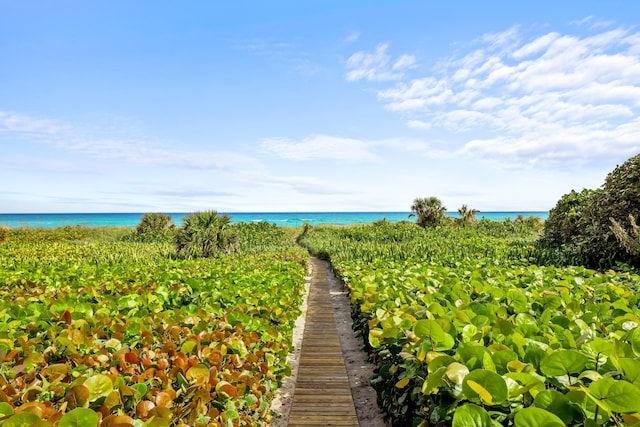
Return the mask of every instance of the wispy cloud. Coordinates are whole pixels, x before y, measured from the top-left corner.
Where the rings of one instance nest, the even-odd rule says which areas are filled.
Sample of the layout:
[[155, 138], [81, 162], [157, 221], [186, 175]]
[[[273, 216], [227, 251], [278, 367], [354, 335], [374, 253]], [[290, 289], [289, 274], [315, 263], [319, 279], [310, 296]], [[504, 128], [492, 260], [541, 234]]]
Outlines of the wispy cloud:
[[609, 28], [615, 25], [615, 21], [605, 20], [601, 19], [593, 15], [592, 15], [576, 20], [570, 22], [570, 24], [578, 26], [586, 26], [591, 29], [598, 29]]
[[348, 35], [345, 37], [345, 41], [348, 43], [352, 43], [356, 41], [360, 38], [360, 34], [361, 35], [359, 31], [350, 31]]
[[328, 181], [327, 179], [321, 179], [316, 177], [306, 176], [276, 176], [262, 175], [258, 181], [263, 184], [275, 184], [290, 188], [301, 194], [324, 195], [353, 194], [355, 190], [351, 190], [345, 187], [344, 183], [337, 185]]
[[[405, 117], [407, 126], [429, 132], [445, 130], [461, 136], [453, 138], [463, 143], [449, 147], [452, 152], [495, 159], [518, 165], [554, 166], [562, 162], [589, 162], [604, 156], [621, 157], [640, 152], [640, 126], [637, 118], [640, 107], [640, 33], [621, 28], [594, 31], [586, 35], [564, 34], [556, 32], [527, 36], [516, 26], [501, 32], [478, 37], [472, 50], [442, 60], [430, 74], [407, 80], [398, 75], [393, 85], [377, 91], [378, 98], [388, 109]], [[375, 60], [385, 56], [386, 44], [367, 62], [371, 64], [389, 64], [389, 60]], [[473, 139], [465, 139], [466, 134], [476, 134]], [[383, 72], [372, 71], [372, 77]], [[596, 20], [591, 17], [582, 24]]]
[[284, 41], [269, 37], [257, 38], [234, 39], [230, 42], [233, 48], [246, 51], [256, 55], [277, 58], [288, 58], [300, 55], [300, 47], [296, 44], [289, 41]]
[[289, 160], [330, 159], [339, 160], [358, 161], [375, 159], [375, 155], [371, 152], [369, 146], [364, 142], [360, 140], [348, 138], [324, 135], [315, 135], [304, 138], [301, 142], [282, 138], [271, 138], [263, 140], [262, 147], [265, 151], [276, 155], [282, 158]]
[[[384, 163], [385, 159], [389, 154], [402, 152], [421, 157], [436, 159], [455, 157], [453, 153], [445, 151], [438, 147], [439, 143], [433, 143], [425, 139], [416, 138], [398, 137], [382, 139], [361, 139], [322, 135], [314, 135], [299, 141], [293, 141], [288, 139], [278, 138], [267, 139], [262, 142], [262, 149], [266, 152], [274, 154], [283, 159], [295, 161], [326, 160], [334, 160]], [[413, 126], [420, 129], [427, 125], [417, 121]]]
[[61, 124], [55, 120], [36, 118], [30, 116], [7, 111], [0, 111], [0, 134], [7, 134], [24, 136], [29, 137], [53, 137], [69, 131], [71, 127]]
[[323, 66], [316, 62], [314, 56], [299, 42], [279, 39], [271, 37], [255, 37], [257, 38], [235, 39], [231, 41], [232, 48], [249, 53], [250, 55], [265, 58], [272, 61], [283, 64], [287, 67], [290, 72], [306, 77], [311, 77], [320, 73], [324, 70]]
[[347, 70], [346, 77], [347, 81], [367, 80], [372, 81], [383, 81], [398, 80], [402, 78], [406, 71], [414, 67], [416, 60], [413, 55], [405, 54], [401, 55], [394, 60], [391, 57], [387, 52], [388, 48], [388, 44], [380, 44], [373, 53], [362, 51], [356, 52], [348, 58], [346, 65]]
[[100, 172], [86, 165], [67, 160], [61, 160], [35, 156], [22, 156], [6, 155], [0, 158], [0, 168], [4, 170], [29, 171], [35, 171], [47, 173], [79, 174], [94, 175], [100, 174]]
[[211, 189], [195, 187], [177, 187], [160, 189], [153, 187], [148, 187], [142, 188], [137, 192], [132, 192], [132, 194], [137, 194], [142, 193], [163, 196], [183, 198], [204, 197], [222, 197], [237, 196], [238, 194], [232, 192], [211, 190]]
[[[117, 138], [91, 134], [85, 131], [55, 120], [38, 118], [11, 112], [0, 112], [0, 135], [4, 134], [16, 138], [27, 138], [31, 141], [54, 146], [70, 152], [81, 154], [100, 159], [114, 159], [133, 164], [163, 166], [190, 169], [204, 169], [231, 170], [243, 167], [256, 169], [260, 167], [257, 161], [247, 156], [233, 152], [217, 151], [198, 151], [178, 149], [167, 147], [152, 140], [133, 136], [129, 138], [125, 135]], [[51, 160], [47, 169], [55, 168], [57, 163]]]

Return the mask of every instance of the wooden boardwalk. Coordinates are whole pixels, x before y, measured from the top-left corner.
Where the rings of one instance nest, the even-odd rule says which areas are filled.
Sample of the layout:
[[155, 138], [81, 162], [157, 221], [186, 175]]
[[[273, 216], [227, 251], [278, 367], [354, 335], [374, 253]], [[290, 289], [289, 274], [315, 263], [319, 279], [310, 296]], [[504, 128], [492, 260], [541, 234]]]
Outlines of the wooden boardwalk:
[[352, 396], [350, 383], [345, 366], [330, 294], [326, 263], [312, 257], [312, 276], [308, 300], [308, 305], [296, 384], [291, 411], [289, 415], [288, 426], [320, 427], [329, 426], [347, 426], [358, 427], [359, 423]]

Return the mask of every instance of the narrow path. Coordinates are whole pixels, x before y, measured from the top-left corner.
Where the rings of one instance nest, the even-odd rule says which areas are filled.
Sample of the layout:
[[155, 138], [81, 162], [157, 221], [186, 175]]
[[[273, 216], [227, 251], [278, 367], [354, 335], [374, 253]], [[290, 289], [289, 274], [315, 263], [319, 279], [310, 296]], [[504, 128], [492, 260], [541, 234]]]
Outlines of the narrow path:
[[288, 426], [320, 427], [329, 426], [346, 426], [359, 427], [358, 417], [355, 408], [349, 379], [345, 365], [330, 293], [328, 272], [326, 263], [312, 257], [312, 276], [301, 352], [293, 401], [288, 421]]

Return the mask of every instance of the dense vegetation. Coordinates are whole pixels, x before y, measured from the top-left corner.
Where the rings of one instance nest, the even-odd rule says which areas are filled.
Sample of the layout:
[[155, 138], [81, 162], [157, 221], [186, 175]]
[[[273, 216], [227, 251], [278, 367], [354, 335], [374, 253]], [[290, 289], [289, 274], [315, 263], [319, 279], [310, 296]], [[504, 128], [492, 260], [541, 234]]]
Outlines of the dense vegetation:
[[299, 240], [313, 252], [330, 259], [337, 273], [349, 288], [355, 322], [378, 369], [372, 381], [378, 392], [379, 403], [395, 426], [532, 426], [633, 425], [640, 422], [640, 277], [629, 273], [599, 272], [581, 267], [534, 266], [537, 221], [522, 219], [497, 223], [481, 221], [464, 227], [451, 225], [424, 228], [408, 223], [344, 227], [315, 227]]
[[[314, 254], [328, 260], [350, 291], [354, 322], [377, 369], [372, 383], [378, 392], [379, 403], [394, 426], [640, 426], [640, 277], [631, 271], [640, 264], [640, 154], [612, 171], [600, 189], [569, 193], [561, 198], [543, 225], [539, 218], [518, 218], [501, 222], [474, 219], [478, 211], [462, 205], [459, 219], [446, 218], [441, 201], [435, 197], [415, 199], [411, 209], [417, 221], [340, 227], [304, 225], [297, 242]], [[0, 230], [0, 427], [33, 426], [208, 426], [265, 425], [273, 393], [288, 373], [286, 357], [291, 348], [292, 331], [302, 298], [308, 253], [293, 242], [294, 233], [267, 223], [231, 224], [230, 217], [211, 211], [191, 213], [178, 228], [165, 214], [145, 214], [136, 230], [65, 227], [54, 230]]]
[[551, 211], [545, 225], [544, 233], [538, 245], [540, 251], [547, 262], [559, 265], [584, 265], [600, 269], [610, 268], [621, 262], [640, 267], [640, 239], [634, 232], [634, 221], [640, 219], [640, 155], [636, 155], [617, 167], [608, 175], [602, 187], [594, 190], [585, 189], [580, 192], [573, 191], [563, 196]]
[[291, 349], [292, 331], [302, 298], [307, 256], [282, 229], [266, 224], [240, 224], [233, 227], [238, 236], [236, 253], [225, 257], [189, 259], [176, 258], [173, 242], [142, 243], [129, 241], [130, 229], [89, 229], [81, 227], [67, 227], [54, 230], [8, 230], [6, 240], [0, 246], [0, 426], [202, 426], [261, 425], [268, 422], [271, 397], [289, 371], [285, 359]]

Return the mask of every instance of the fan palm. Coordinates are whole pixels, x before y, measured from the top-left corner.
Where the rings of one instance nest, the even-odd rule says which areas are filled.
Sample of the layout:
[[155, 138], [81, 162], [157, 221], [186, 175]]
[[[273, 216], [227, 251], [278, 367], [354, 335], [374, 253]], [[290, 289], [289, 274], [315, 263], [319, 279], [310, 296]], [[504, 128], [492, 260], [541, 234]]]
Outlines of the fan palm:
[[466, 204], [463, 204], [461, 208], [457, 209], [460, 216], [460, 221], [464, 224], [470, 224], [474, 222], [475, 221], [475, 217], [479, 212], [479, 210], [473, 209], [469, 209]]
[[416, 223], [420, 226], [425, 227], [430, 226], [434, 226], [441, 222], [445, 215], [446, 207], [443, 206], [441, 201], [436, 197], [430, 197], [428, 198], [416, 198], [411, 207], [412, 213], [409, 217], [416, 216]]
[[183, 226], [178, 232], [175, 238], [176, 247], [176, 251], [179, 256], [190, 258], [201, 257], [211, 257], [220, 255], [224, 253], [228, 253], [236, 249], [238, 238], [236, 230], [230, 225], [231, 219], [228, 215], [220, 215], [215, 211], [205, 211], [190, 214], [183, 218]]
[[172, 217], [167, 215], [163, 213], [145, 213], [141, 218], [136, 230], [140, 234], [152, 232], [162, 232], [167, 230], [173, 227]]

